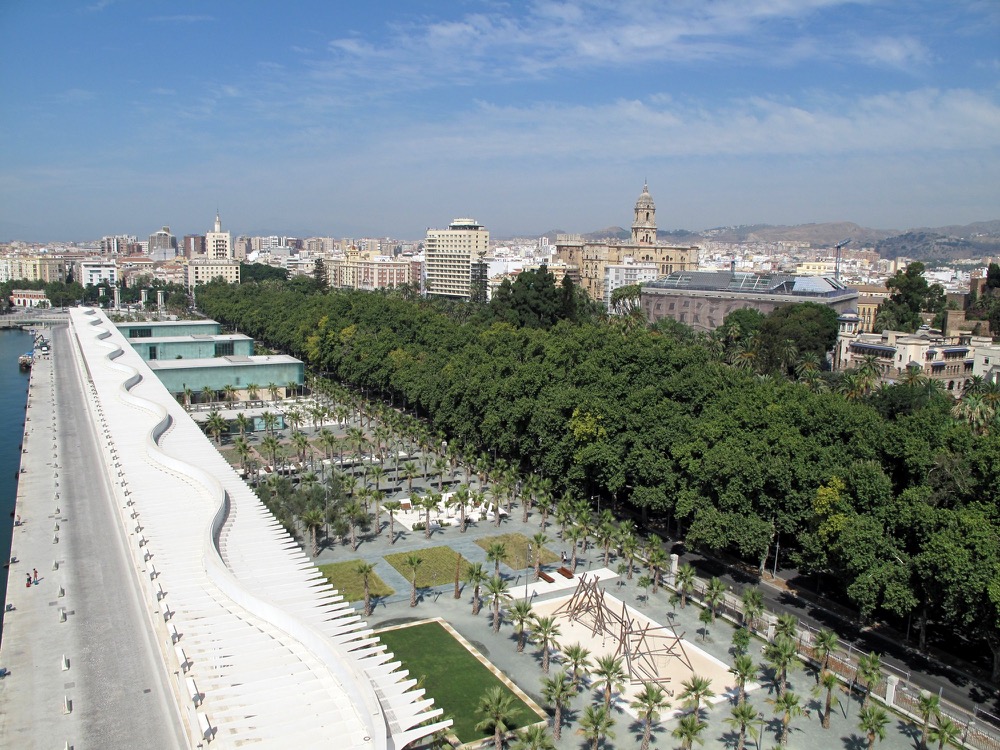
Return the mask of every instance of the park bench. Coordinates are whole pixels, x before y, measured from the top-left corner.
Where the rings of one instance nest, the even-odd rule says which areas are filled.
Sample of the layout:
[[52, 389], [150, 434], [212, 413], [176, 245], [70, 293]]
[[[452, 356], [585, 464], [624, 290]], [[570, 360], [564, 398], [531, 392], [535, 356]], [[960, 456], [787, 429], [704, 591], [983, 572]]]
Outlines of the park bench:
[[550, 575], [543, 571], [539, 571], [539, 578], [549, 583], [554, 583], [554, 578]]
[[556, 571], [565, 578], [571, 579], [575, 576], [572, 571], [565, 567], [561, 567]]

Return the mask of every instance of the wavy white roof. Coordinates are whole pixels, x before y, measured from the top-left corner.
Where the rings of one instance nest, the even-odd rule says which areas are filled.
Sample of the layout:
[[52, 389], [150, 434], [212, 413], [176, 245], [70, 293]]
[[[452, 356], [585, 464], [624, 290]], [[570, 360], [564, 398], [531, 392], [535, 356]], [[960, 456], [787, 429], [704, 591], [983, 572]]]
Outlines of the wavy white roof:
[[121, 516], [132, 543], [131, 554], [149, 597], [146, 602], [163, 656], [192, 739], [196, 745], [207, 731], [214, 747], [336, 747], [396, 750], [451, 723], [447, 721], [417, 725], [441, 715], [367, 628], [354, 610], [329, 584], [132, 349], [117, 328], [99, 310], [73, 309], [70, 322], [80, 346], [80, 360], [110, 470], [117, 478]]

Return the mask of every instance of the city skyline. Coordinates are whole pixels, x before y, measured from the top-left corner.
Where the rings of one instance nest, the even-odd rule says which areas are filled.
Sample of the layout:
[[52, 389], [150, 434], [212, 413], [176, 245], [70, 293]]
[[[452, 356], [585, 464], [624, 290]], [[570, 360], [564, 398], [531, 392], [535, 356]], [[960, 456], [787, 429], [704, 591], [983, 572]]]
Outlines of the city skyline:
[[994, 220], [1000, 200], [1000, 59], [996, 47], [1000, 9], [987, 2], [843, 2], [835, 0], [672, 3], [530, 2], [512, 7], [489, 0], [412, 5], [385, 1], [363, 7], [304, 2], [281, 8], [262, 4], [92, 0], [55, 6], [16, 1], [0, 8], [0, 82], [8, 96], [9, 115], [0, 126], [0, 240], [73, 241], [119, 232], [144, 236], [167, 224], [178, 236], [209, 231], [217, 208], [233, 233], [422, 238], [427, 227], [444, 228], [455, 216], [473, 216], [498, 237], [560, 229], [578, 233], [630, 222], [628, 208], [648, 180], [662, 230], [756, 223], [783, 224], [847, 221], [888, 230]]

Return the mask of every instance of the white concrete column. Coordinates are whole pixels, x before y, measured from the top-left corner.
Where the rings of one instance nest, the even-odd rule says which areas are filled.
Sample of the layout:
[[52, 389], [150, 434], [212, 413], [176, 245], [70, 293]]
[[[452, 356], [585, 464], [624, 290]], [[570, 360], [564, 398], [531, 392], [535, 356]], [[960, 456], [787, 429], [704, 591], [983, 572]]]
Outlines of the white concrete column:
[[670, 564], [667, 583], [671, 587], [675, 587], [676, 583], [676, 579], [679, 567], [679, 556], [676, 554], [671, 554], [669, 558]]
[[889, 675], [887, 678], [886, 694], [885, 699], [887, 706], [892, 707], [894, 704], [896, 690], [899, 683], [899, 677], [895, 675]]

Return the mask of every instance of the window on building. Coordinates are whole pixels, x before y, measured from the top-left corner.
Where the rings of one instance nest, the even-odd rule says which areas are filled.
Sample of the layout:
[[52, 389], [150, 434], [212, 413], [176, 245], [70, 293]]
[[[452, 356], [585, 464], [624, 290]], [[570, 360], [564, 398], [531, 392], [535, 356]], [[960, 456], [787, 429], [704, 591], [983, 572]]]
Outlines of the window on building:
[[157, 360], [157, 350], [156, 346], [149, 346], [149, 360]]
[[152, 338], [152, 328], [130, 328], [129, 331], [129, 338]]
[[234, 342], [230, 341], [225, 342], [217, 342], [215, 345], [215, 357], [234, 356]]

